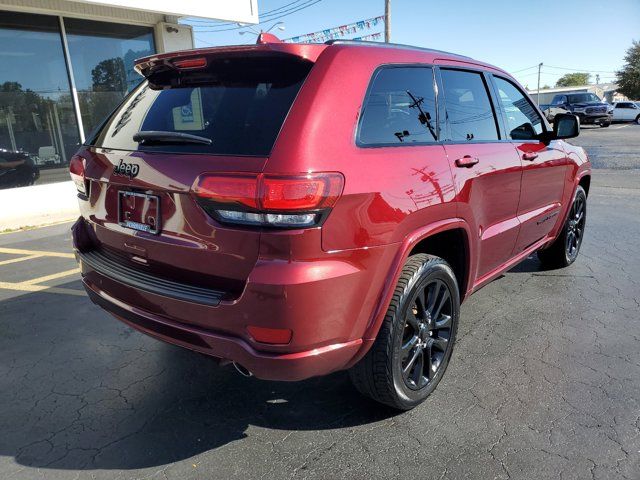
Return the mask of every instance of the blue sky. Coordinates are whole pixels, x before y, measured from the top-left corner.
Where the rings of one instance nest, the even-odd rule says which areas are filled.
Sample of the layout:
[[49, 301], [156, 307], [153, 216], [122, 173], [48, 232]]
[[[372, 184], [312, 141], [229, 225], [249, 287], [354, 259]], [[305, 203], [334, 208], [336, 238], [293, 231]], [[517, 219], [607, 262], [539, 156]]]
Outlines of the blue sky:
[[[592, 83], [598, 70], [601, 83], [613, 80], [613, 72], [622, 65], [624, 53], [634, 39], [640, 40], [640, 0], [537, 0], [532, 2], [501, 0], [392, 0], [392, 41], [464, 54], [493, 64], [512, 72], [523, 85], [535, 88], [537, 80], [537, 68], [530, 68], [543, 61], [541, 84], [553, 85], [558, 78], [572, 69], [592, 71]], [[310, 4], [310, 6], [278, 20], [285, 22], [286, 31], [276, 31], [279, 38], [286, 38], [345, 24], [384, 14], [384, 0], [321, 0], [315, 4], [309, 0], [297, 0], [299, 4]], [[201, 21], [185, 20], [195, 26], [196, 46], [241, 44], [255, 42], [255, 35], [238, 35], [238, 30], [210, 32], [204, 30], [230, 28], [226, 24], [209, 26]], [[258, 0], [260, 14], [291, 4], [294, 0]], [[384, 26], [380, 24], [366, 34], [382, 31]], [[271, 21], [257, 27], [266, 29], [275, 22]]]

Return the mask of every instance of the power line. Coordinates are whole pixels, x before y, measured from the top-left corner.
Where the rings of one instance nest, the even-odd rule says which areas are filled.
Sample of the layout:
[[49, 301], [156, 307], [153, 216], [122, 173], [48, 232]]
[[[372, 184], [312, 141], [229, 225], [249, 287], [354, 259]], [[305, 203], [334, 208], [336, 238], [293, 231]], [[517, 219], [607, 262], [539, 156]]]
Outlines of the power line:
[[535, 68], [538, 68], [538, 65], [534, 65], [523, 69], [511, 72], [513, 74], [521, 72]]
[[[215, 26], [234, 25], [238, 22], [218, 21], [219, 22], [209, 20], [201, 19], [194, 19], [189, 22], [194, 23], [201, 23], [205, 25], [199, 25], [204, 27], [209, 26]], [[281, 6], [281, 7], [276, 8], [263, 13], [260, 17], [264, 17], [279, 11], [289, 6], [299, 3], [304, 0], [294, 0], [294, 1]]]
[[545, 65], [545, 67], [562, 70], [580, 73], [605, 73], [614, 74], [617, 72], [611, 71], [594, 70], [590, 69], [576, 69], [564, 67], [559, 67], [547, 65]]
[[[295, 8], [280, 12], [275, 17], [271, 17], [267, 19], [260, 22], [253, 26], [257, 26], [277, 20], [293, 14], [317, 4], [323, 0], [306, 0], [306, 2], [302, 4], [297, 5]], [[213, 33], [227, 31], [232, 31], [247, 28], [243, 25], [234, 27], [221, 29], [203, 30], [196, 30], [197, 33]]]

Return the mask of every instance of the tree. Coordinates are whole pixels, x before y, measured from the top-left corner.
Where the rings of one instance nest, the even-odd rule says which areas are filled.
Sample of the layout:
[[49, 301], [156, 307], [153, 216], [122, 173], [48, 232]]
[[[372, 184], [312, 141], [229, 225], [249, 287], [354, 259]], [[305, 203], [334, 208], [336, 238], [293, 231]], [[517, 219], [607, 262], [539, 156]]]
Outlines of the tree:
[[633, 41], [632, 46], [628, 49], [624, 58], [625, 64], [621, 70], [617, 72], [617, 76], [618, 92], [632, 99], [640, 99], [640, 41]]
[[558, 79], [555, 85], [556, 87], [560, 87], [581, 86], [589, 84], [590, 74], [588, 73], [576, 72], [574, 73], [568, 73], [564, 75]]

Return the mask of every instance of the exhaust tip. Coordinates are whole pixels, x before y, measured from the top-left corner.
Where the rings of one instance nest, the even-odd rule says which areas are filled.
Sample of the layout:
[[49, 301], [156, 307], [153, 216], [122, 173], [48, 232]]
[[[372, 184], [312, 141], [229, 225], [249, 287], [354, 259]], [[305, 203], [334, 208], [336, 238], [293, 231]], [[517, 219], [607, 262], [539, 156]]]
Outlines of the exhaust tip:
[[231, 362], [235, 368], [242, 376], [247, 377], [251, 377], [253, 376], [252, 372], [243, 366], [235, 362]]

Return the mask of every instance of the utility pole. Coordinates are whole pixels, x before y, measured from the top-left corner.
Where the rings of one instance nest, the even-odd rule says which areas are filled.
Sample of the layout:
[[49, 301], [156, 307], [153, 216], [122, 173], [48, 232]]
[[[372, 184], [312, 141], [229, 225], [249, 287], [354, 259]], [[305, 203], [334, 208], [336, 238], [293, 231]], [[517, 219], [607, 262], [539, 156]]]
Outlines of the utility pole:
[[385, 0], [385, 42], [389, 44], [391, 37], [391, 27], [390, 23], [391, 17], [391, 6], [390, 4], [391, 0]]
[[537, 90], [537, 103], [538, 107], [540, 105], [539, 101], [540, 97], [540, 83], [541, 69], [543, 65], [542, 61], [538, 66], [538, 71]]

